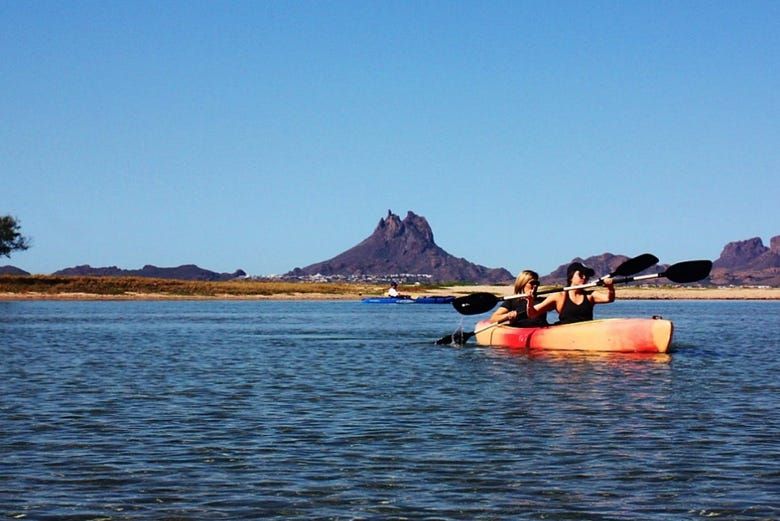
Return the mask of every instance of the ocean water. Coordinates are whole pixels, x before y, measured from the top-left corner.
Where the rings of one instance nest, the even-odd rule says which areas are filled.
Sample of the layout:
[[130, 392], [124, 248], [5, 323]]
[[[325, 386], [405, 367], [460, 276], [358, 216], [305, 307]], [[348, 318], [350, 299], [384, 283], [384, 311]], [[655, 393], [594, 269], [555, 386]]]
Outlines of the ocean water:
[[622, 301], [596, 308], [598, 317], [663, 315], [676, 323], [672, 355], [539, 354], [500, 348], [434, 346], [434, 341], [462, 326], [472, 330], [477, 317], [461, 317], [448, 305], [369, 305], [353, 302], [207, 302], [0, 302], [0, 518], [45, 520], [224, 519], [430, 519], [674, 520], [687, 519], [777, 520], [780, 512], [780, 302]]

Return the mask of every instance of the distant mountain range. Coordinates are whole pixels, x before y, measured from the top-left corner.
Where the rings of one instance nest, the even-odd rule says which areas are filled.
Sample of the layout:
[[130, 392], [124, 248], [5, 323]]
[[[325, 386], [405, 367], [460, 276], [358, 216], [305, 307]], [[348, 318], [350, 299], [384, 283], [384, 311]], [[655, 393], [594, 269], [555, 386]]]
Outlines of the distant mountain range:
[[[515, 276], [504, 268], [488, 268], [451, 255], [435, 243], [433, 233], [426, 219], [410, 211], [404, 219], [388, 210], [387, 216], [381, 219], [372, 234], [355, 246], [330, 259], [292, 270], [282, 277], [289, 279], [364, 280], [413, 282], [467, 282], [487, 284], [510, 284]], [[701, 284], [767, 286], [780, 287], [780, 236], [771, 237], [769, 248], [758, 237], [728, 243], [716, 261], [709, 279], [704, 280]], [[124, 270], [114, 266], [99, 268], [84, 265], [57, 271], [51, 275], [102, 276], [134, 276], [186, 280], [219, 281], [245, 277], [246, 273], [240, 269], [233, 273], [216, 273], [191, 264], [167, 269], [148, 265], [139, 270]], [[565, 281], [566, 266], [572, 261], [580, 261], [590, 266], [599, 274], [609, 273], [629, 257], [610, 253], [584, 258], [576, 257], [541, 278], [544, 284], [559, 284]], [[30, 275], [25, 271], [12, 266], [1, 266], [0, 275]], [[647, 272], [652, 273], [663, 271], [666, 265], [658, 265]], [[660, 278], [655, 281], [661, 284], [669, 282]]]
[[[58, 276], [96, 276], [113, 277], [128, 276], [181, 280], [216, 281], [222, 281], [245, 277], [246, 273], [240, 269], [233, 273], [218, 273], [200, 268], [195, 265], [184, 265], [176, 267], [162, 268], [151, 265], [147, 265], [138, 270], [129, 270], [121, 269], [115, 266], [105, 267], [92, 267], [87, 264], [55, 271], [52, 275]], [[30, 275], [29, 273], [12, 266], [2, 266], [0, 270], [0, 275]]]
[[[727, 243], [718, 259], [714, 262], [710, 277], [701, 281], [700, 284], [722, 286], [761, 286], [780, 287], [780, 235], [770, 239], [770, 247], [766, 247], [759, 237]], [[566, 268], [571, 262], [579, 261], [593, 268], [597, 274], [608, 274], [629, 257], [609, 253], [583, 259], [577, 258], [560, 266], [548, 275], [541, 277], [542, 284], [560, 284], [566, 282]], [[641, 274], [663, 272], [669, 265], [659, 264]], [[644, 281], [650, 284], [669, 284], [669, 280], [662, 278]]]

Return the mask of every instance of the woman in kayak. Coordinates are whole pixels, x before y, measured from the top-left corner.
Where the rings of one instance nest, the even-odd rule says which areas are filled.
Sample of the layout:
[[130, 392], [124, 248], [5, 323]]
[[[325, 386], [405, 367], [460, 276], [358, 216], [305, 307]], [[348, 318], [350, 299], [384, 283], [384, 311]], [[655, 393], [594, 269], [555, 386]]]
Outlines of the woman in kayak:
[[489, 320], [493, 323], [498, 322], [508, 322], [508, 325], [515, 327], [539, 327], [548, 325], [546, 318], [546, 311], [538, 313], [533, 319], [529, 318], [526, 309], [527, 305], [526, 300], [536, 303], [541, 303], [542, 299], [537, 299], [535, 296], [539, 283], [539, 276], [536, 272], [529, 270], [524, 270], [518, 275], [514, 284], [514, 294], [525, 294], [527, 298], [518, 298], [503, 301], [502, 305], [493, 313]]
[[[554, 309], [558, 312], [559, 318], [557, 324], [565, 324], [593, 320], [593, 306], [598, 304], [615, 302], [615, 292], [613, 279], [607, 278], [602, 280], [607, 290], [607, 294], [600, 292], [587, 292], [583, 289], [575, 289], [550, 295], [543, 302], [527, 306], [527, 313], [530, 318]], [[579, 262], [574, 262], [567, 267], [567, 286], [576, 286], [586, 284], [589, 278], [594, 275], [595, 271]]]

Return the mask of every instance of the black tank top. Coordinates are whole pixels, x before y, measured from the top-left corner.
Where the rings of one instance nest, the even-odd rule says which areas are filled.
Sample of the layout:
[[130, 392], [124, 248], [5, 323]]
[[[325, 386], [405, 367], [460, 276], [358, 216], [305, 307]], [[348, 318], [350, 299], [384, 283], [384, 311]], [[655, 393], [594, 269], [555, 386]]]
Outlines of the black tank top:
[[[526, 310], [526, 299], [513, 299], [504, 302], [501, 306], [510, 311], [517, 311], [518, 315], [516, 319], [510, 321], [507, 325], [514, 327], [541, 327], [549, 325], [546, 317], [547, 313], [545, 312], [533, 319], [528, 318]], [[543, 300], [538, 298], [533, 302], [537, 304]]]
[[587, 293], [582, 303], [578, 305], [569, 299], [568, 291], [565, 294], [563, 307], [559, 315], [559, 324], [572, 323], [593, 320], [593, 305], [587, 297], [588, 297]]

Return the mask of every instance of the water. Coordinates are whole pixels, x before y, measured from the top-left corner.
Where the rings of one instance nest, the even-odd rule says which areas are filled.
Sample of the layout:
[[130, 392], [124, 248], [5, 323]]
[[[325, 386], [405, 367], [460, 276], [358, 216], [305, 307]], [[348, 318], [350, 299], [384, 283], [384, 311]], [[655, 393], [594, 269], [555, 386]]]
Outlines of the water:
[[[433, 346], [435, 340], [454, 331], [461, 319], [450, 306], [374, 306], [351, 302], [0, 302], [0, 517], [12, 519], [371, 519], [438, 519], [668, 520], [691, 519], [766, 520], [780, 518], [780, 302], [621, 301], [597, 308], [598, 317], [663, 315], [676, 323], [672, 356], [533, 354], [499, 348]], [[465, 319], [464, 328], [473, 329], [474, 317]]]

